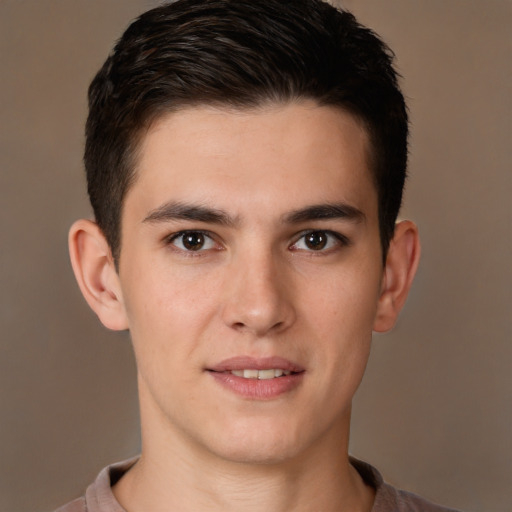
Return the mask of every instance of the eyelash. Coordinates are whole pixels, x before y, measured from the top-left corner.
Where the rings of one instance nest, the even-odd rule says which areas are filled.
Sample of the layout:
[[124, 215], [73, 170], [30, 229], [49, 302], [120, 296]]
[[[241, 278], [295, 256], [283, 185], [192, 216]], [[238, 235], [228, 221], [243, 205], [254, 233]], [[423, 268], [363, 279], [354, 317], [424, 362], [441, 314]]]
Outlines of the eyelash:
[[215, 240], [211, 233], [207, 231], [199, 230], [185, 230], [175, 233], [174, 233], [165, 238], [166, 245], [173, 246], [175, 250], [189, 257], [199, 257], [205, 254], [201, 254], [209, 250], [216, 249], [212, 248], [205, 249], [201, 248], [197, 250], [188, 250], [184, 248], [177, 247], [174, 242], [187, 235], [200, 235], [207, 239], [212, 243], [218, 246], [219, 245]]
[[302, 249], [298, 248], [294, 249], [306, 252], [313, 256], [318, 255], [327, 254], [332, 252], [341, 247], [345, 247], [350, 246], [351, 242], [346, 236], [340, 233], [329, 230], [315, 229], [317, 230], [309, 230], [302, 232], [294, 243], [289, 247], [293, 248], [298, 245], [301, 240], [305, 240], [308, 235], [321, 234], [327, 236], [328, 240], [327, 239], [326, 245], [333, 241], [328, 239], [334, 239], [335, 245], [327, 248], [322, 248], [318, 250], [310, 249]]
[[[308, 230], [301, 233], [293, 244], [288, 247], [293, 251], [302, 251], [317, 255], [329, 253], [337, 248], [350, 246], [351, 242], [346, 236], [340, 233], [328, 230]], [[203, 253], [210, 250], [221, 250], [213, 247], [204, 249], [203, 246], [197, 250], [191, 250], [184, 248], [177, 247], [174, 242], [187, 235], [200, 235], [207, 239], [212, 243], [218, 246], [219, 245], [210, 232], [202, 230], [184, 230], [167, 236], [164, 240], [166, 245], [173, 246], [178, 251], [190, 257], [194, 257], [203, 256]], [[322, 248], [318, 250], [297, 248], [296, 246], [309, 235], [315, 234], [322, 234], [328, 237], [326, 244], [330, 243], [330, 238], [334, 238], [336, 242], [336, 247]]]

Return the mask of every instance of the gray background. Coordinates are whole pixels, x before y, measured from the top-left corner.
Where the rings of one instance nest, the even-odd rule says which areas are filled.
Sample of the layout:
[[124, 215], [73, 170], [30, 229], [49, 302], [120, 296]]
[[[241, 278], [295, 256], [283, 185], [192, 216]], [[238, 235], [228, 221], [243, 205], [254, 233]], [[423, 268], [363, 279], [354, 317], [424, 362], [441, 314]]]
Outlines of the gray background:
[[[351, 453], [376, 465], [390, 482], [469, 512], [512, 510], [512, 376], [511, 309], [512, 304], [511, 169], [511, 42], [512, 2], [505, 0], [348, 0], [343, 3], [385, 38], [395, 50], [409, 101], [413, 126], [410, 171], [404, 214], [418, 222], [423, 240], [423, 258], [413, 292], [396, 329], [391, 334], [376, 336], [368, 372], [355, 400]], [[87, 84], [130, 19], [157, 2], [147, 0], [0, 0], [0, 512], [48, 511], [80, 494], [104, 464], [136, 454], [139, 444], [135, 372], [128, 336], [103, 330], [79, 294], [67, 259], [67, 228], [75, 218], [89, 215], [81, 162]]]

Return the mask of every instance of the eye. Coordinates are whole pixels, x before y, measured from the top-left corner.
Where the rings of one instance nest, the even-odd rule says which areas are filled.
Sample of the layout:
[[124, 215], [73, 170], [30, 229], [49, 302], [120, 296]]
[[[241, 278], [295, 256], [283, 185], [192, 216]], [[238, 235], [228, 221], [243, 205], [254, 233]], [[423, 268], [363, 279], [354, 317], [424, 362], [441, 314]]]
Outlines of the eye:
[[315, 230], [317, 231], [310, 231], [303, 234], [291, 247], [292, 250], [296, 250], [313, 251], [317, 252], [326, 251], [333, 248], [345, 245], [348, 245], [348, 240], [343, 235], [329, 231]]
[[182, 251], [193, 252], [205, 251], [206, 250], [213, 249], [218, 246], [213, 239], [207, 234], [201, 231], [185, 231], [172, 235], [169, 239], [169, 243], [173, 245]]

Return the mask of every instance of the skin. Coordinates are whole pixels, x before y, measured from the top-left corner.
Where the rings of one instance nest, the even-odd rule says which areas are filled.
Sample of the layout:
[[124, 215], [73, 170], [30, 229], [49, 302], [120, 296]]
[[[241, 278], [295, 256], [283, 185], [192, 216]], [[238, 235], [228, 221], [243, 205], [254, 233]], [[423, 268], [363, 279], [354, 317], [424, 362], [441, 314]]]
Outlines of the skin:
[[[143, 444], [141, 459], [114, 488], [115, 495], [128, 512], [144, 510], [254, 510], [371, 510], [373, 492], [347, 462], [351, 401], [362, 378], [370, 350], [372, 332], [391, 329], [404, 302], [418, 262], [419, 250], [416, 226], [408, 221], [398, 224], [385, 267], [382, 262], [377, 211], [377, 195], [368, 167], [368, 137], [355, 118], [334, 108], [304, 102], [269, 106], [257, 110], [233, 111], [204, 107], [190, 108], [161, 118], [148, 132], [141, 147], [136, 180], [125, 199], [122, 218], [122, 246], [118, 273], [115, 268], [108, 246], [94, 222], [78, 221], [70, 232], [72, 262], [84, 295], [107, 328], [130, 330], [137, 361]], [[265, 399], [242, 396], [218, 382], [209, 370], [225, 360], [238, 356], [262, 358], [279, 356], [303, 369], [299, 382], [290, 390]], [[324, 218], [313, 218], [310, 207], [323, 205]], [[184, 244], [183, 231], [195, 243], [194, 250]]]

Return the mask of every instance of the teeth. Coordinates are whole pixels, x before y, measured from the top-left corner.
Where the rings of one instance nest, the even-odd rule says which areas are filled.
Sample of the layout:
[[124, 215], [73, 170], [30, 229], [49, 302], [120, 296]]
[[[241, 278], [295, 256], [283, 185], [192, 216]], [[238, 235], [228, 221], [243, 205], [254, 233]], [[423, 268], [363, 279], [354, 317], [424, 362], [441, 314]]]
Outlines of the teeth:
[[267, 369], [269, 370], [261, 370], [257, 372], [258, 376], [257, 374], [258, 379], [262, 380], [273, 379], [275, 376], [275, 370], [271, 369]]
[[230, 372], [235, 376], [242, 377], [248, 379], [254, 379], [265, 380], [283, 376], [284, 375], [286, 376], [291, 374], [291, 371], [279, 369], [269, 369], [263, 370], [247, 369], [242, 370], [234, 370]]

